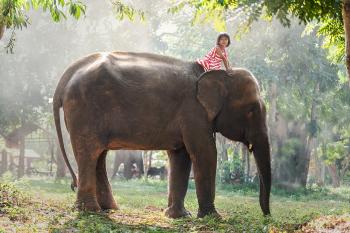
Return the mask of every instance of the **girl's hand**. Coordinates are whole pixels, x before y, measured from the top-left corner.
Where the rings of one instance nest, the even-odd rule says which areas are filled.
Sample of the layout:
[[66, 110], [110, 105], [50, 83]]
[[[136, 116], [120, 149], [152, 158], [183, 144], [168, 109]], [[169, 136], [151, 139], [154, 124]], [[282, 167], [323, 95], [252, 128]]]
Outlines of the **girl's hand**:
[[230, 68], [226, 70], [229, 75], [235, 74], [234, 73], [234, 71], [231, 66]]

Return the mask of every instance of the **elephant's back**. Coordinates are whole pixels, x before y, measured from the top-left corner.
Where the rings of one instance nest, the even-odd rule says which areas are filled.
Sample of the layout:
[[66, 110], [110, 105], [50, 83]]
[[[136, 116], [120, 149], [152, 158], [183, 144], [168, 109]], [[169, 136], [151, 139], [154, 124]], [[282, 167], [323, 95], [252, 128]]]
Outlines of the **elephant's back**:
[[138, 119], [143, 119], [145, 124], [152, 124], [158, 121], [167, 121], [177, 114], [178, 110], [185, 98], [191, 98], [195, 90], [195, 76], [191, 70], [191, 64], [180, 60], [162, 56], [149, 54], [121, 53], [101, 53], [91, 56], [88, 62], [82, 62], [80, 66], [75, 67], [75, 71], [70, 78], [66, 85], [62, 94], [62, 101], [65, 111], [76, 112], [77, 116], [82, 112], [95, 115], [99, 112], [108, 112], [113, 115], [116, 115], [120, 121], [130, 123], [130, 116], [141, 116], [151, 115], [154, 117], [141, 117]]
[[126, 66], [130, 65], [134, 65], [147, 68], [152, 67], [156, 68], [160, 66], [162, 67], [169, 68], [183, 67], [187, 66], [190, 62], [185, 61], [172, 57], [161, 55], [149, 53], [124, 52], [112, 52], [108, 54], [108, 55], [110, 59], [115, 61], [116, 63], [117, 61], [120, 66], [126, 65]]
[[[65, 84], [62, 88], [61, 97], [67, 127], [70, 132], [77, 132], [81, 134], [88, 133], [92, 130], [98, 132], [108, 132], [108, 138], [124, 138], [132, 137], [133, 142], [139, 145], [141, 149], [148, 149], [147, 145], [157, 145], [161, 148], [169, 148], [168, 141], [171, 141], [171, 146], [181, 144], [179, 128], [181, 121], [182, 107], [187, 98], [195, 99], [195, 84], [197, 77], [193, 69], [193, 63], [157, 55], [113, 52], [115, 53], [97, 53], [77, 62], [68, 68], [63, 78]], [[118, 145], [108, 144], [110, 148], [119, 149], [120, 143]], [[168, 139], [163, 137], [163, 132], [167, 132]], [[123, 148], [129, 148], [129, 144], [123, 144]], [[90, 127], [83, 128], [84, 124]]]
[[194, 73], [190, 62], [186, 62], [174, 58], [153, 54], [139, 53], [113, 52], [111, 53], [100, 53], [91, 55], [82, 60], [77, 62], [68, 68], [62, 79], [65, 87], [65, 98], [72, 97], [77, 99], [77, 95], [84, 96], [93, 96], [95, 97], [103, 95], [112, 98], [122, 98], [127, 102], [133, 102], [156, 98], [163, 97], [176, 98], [184, 94], [188, 87], [193, 89], [196, 77]]

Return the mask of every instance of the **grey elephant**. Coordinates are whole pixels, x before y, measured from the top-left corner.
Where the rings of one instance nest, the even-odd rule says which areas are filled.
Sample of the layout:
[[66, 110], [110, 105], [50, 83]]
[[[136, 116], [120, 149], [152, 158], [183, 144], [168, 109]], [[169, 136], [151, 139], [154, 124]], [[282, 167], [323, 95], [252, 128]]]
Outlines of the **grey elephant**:
[[124, 169], [123, 173], [124, 177], [128, 180], [132, 178], [134, 174], [133, 173], [133, 167], [135, 163], [137, 167], [137, 177], [140, 178], [144, 173], [144, 167], [142, 155], [142, 151], [119, 150], [121, 151], [116, 151], [115, 155], [114, 166], [112, 175], [112, 179], [116, 177], [119, 168], [121, 164], [124, 164]]
[[[165, 212], [168, 217], [176, 218], [190, 214], [184, 207], [184, 199], [186, 194], [191, 167], [193, 165], [197, 196], [199, 207], [197, 216], [202, 217], [209, 214], [218, 214], [214, 205], [217, 155], [214, 134], [218, 132], [231, 140], [243, 142], [254, 154], [260, 178], [260, 205], [265, 215], [270, 213], [269, 202], [271, 181], [270, 149], [266, 121], [266, 112], [257, 81], [247, 69], [235, 68], [230, 74], [222, 70], [204, 72], [203, 68], [195, 62], [189, 62], [169, 57], [145, 53], [112, 52], [93, 54], [76, 61], [65, 71], [55, 91], [53, 103], [54, 118], [62, 152], [73, 179], [73, 186], [78, 185], [77, 202], [78, 208], [93, 211], [117, 208], [107, 177], [105, 164], [107, 151], [120, 149], [139, 150], [167, 150], [169, 159], [169, 182], [168, 207]], [[79, 181], [76, 177], [68, 161], [63, 144], [59, 112], [63, 106], [65, 122], [70, 135], [74, 153], [78, 167]]]

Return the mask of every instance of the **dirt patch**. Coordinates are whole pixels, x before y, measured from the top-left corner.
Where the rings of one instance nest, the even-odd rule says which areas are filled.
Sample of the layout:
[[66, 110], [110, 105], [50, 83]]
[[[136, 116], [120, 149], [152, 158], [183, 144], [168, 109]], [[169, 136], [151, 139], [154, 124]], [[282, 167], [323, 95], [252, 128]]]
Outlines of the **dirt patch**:
[[350, 231], [350, 215], [344, 215], [340, 216], [323, 216], [316, 219], [307, 224], [299, 231], [297, 232], [314, 233], [349, 233]]

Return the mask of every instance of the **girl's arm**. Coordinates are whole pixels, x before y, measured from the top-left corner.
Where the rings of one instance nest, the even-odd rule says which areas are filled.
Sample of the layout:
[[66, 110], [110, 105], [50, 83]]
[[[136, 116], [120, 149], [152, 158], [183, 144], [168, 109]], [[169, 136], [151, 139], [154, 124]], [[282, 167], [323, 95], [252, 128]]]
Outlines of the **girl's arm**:
[[230, 70], [231, 68], [229, 62], [223, 54], [219, 46], [216, 50], [217, 54], [223, 59], [224, 65], [226, 69], [226, 70]]

